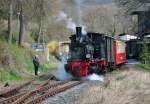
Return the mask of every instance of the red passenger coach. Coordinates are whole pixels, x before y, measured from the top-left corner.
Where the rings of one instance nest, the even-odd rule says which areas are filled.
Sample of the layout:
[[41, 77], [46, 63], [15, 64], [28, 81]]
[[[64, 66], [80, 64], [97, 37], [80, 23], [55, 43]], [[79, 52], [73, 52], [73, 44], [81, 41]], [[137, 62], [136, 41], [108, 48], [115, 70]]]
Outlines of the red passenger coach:
[[72, 76], [80, 78], [80, 77], [84, 77], [88, 75], [93, 73], [97, 73], [99, 74], [103, 72], [107, 72], [110, 69], [120, 64], [121, 64], [125, 63], [126, 59], [126, 52], [125, 50], [126, 46], [124, 42], [113, 38], [104, 34], [96, 33], [88, 33], [85, 35], [83, 35], [81, 31], [82, 31], [80, 27], [78, 27], [76, 28], [77, 32], [76, 34], [71, 36], [70, 38], [71, 42], [69, 47], [70, 53], [69, 51], [69, 56], [67, 62], [67, 63], [65, 66], [66, 71], [72, 75]]
[[117, 65], [122, 64], [126, 62], [126, 46], [125, 42], [118, 40], [115, 39], [114, 42], [114, 64]]

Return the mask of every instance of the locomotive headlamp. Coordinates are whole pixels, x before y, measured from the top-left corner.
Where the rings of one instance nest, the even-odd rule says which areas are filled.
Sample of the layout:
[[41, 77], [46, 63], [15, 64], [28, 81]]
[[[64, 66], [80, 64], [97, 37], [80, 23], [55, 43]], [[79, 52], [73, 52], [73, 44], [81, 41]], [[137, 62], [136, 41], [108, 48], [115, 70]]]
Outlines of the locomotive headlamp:
[[90, 54], [86, 54], [86, 58], [91, 58], [91, 55]]

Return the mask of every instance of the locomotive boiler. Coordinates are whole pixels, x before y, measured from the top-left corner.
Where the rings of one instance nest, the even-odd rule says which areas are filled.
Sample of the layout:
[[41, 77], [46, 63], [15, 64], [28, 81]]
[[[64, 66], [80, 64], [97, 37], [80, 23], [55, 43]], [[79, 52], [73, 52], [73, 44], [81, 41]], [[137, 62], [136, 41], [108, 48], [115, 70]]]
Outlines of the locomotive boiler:
[[70, 36], [70, 40], [71, 42], [69, 47], [70, 53], [69, 51], [69, 56], [65, 65], [65, 69], [67, 73], [69, 73], [73, 76], [78, 78], [81, 77], [85, 77], [93, 73], [98, 73], [96, 74], [104, 73], [108, 71], [114, 67], [121, 64], [125, 63], [126, 59], [126, 55], [125, 46], [126, 48], [125, 42], [118, 40], [110, 36], [104, 34], [98, 33], [94, 33], [90, 32], [85, 34], [82, 34], [82, 28], [80, 27], [76, 27], [76, 34]]

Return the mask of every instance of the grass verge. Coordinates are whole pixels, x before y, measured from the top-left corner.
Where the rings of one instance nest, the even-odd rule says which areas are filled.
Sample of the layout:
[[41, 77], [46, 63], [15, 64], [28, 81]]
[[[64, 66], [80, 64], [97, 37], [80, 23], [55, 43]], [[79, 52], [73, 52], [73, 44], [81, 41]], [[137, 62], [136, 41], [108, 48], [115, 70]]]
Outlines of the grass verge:
[[[28, 48], [21, 48], [19, 47], [15, 44], [8, 45], [5, 41], [1, 40], [0, 41], [0, 82], [9, 81], [23, 80], [32, 79], [34, 76], [34, 67], [32, 61], [32, 56], [36, 53], [34, 52]], [[40, 70], [41, 73], [43, 74], [52, 71], [55, 67], [56, 66], [55, 62], [51, 61], [46, 63], [45, 63], [41, 65]]]
[[[32, 64], [29, 64], [27, 69], [23, 69], [26, 71], [24, 72], [28, 72], [32, 75], [27, 77], [21, 76], [21, 74], [18, 74], [21, 72], [22, 73], [21, 69], [20, 72], [18, 70], [20, 69], [12, 70], [0, 70], [0, 81], [2, 82], [9, 81], [13, 81], [24, 80], [33, 79], [34, 78], [33, 74], [34, 76], [34, 68]], [[39, 69], [39, 71], [42, 73], [40, 74], [44, 74], [49, 73], [55, 69], [56, 65], [56, 63], [47, 63], [49, 62], [46, 63], [42, 65], [41, 66]]]
[[46, 63], [42, 65], [41, 64], [40, 70], [44, 73], [50, 72], [54, 70], [56, 67], [56, 63], [48, 62]]
[[137, 64], [136, 66], [144, 70], [149, 71], [150, 71], [150, 66], [146, 64]]
[[3, 81], [8, 81], [19, 80], [23, 80], [23, 78], [16, 73], [17, 72], [11, 71], [5, 71], [7, 70], [3, 71], [5, 70], [0, 70], [0, 81], [5, 82]]

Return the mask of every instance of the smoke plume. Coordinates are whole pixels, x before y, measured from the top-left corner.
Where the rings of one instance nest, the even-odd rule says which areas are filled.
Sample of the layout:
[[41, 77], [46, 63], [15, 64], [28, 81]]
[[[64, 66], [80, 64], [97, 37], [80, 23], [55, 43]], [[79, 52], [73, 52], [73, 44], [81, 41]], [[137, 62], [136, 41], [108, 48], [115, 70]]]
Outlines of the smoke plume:
[[[56, 21], [59, 22], [64, 21], [66, 24], [66, 26], [71, 32], [76, 33], [76, 29], [77, 25], [73, 20], [73, 19], [68, 17], [68, 16], [64, 11], [60, 11], [60, 12], [57, 17]], [[86, 34], [85, 26], [82, 26], [82, 33], [85, 34]]]
[[81, 0], [74, 0], [76, 13], [77, 19], [77, 26], [82, 26], [82, 22], [81, 11]]

